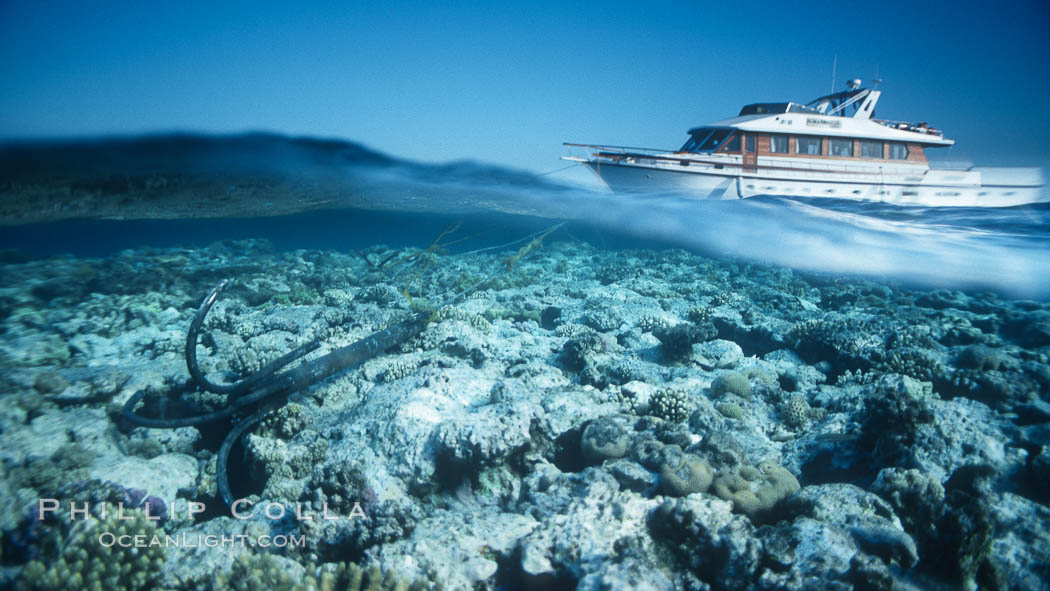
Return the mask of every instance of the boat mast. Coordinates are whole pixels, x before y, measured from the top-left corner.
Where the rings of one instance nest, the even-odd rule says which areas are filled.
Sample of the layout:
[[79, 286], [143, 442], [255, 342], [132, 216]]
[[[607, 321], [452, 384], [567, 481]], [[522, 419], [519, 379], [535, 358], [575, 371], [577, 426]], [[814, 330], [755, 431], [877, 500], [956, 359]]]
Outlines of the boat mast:
[[837, 54], [834, 54], [833, 63], [833, 69], [832, 73], [830, 94], [834, 94], [836, 86], [835, 85], [836, 80], [837, 60]]

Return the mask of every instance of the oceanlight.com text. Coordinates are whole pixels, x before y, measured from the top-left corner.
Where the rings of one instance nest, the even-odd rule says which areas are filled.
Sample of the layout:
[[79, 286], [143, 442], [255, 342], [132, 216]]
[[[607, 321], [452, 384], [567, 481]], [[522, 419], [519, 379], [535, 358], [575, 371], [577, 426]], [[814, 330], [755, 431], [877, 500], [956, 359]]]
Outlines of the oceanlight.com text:
[[296, 548], [305, 546], [305, 535], [267, 535], [253, 536], [245, 534], [229, 535], [202, 534], [194, 535], [185, 534], [177, 535], [144, 534], [134, 535], [117, 535], [111, 532], [104, 532], [98, 535], [98, 543], [106, 547], [139, 548], [160, 547], [211, 548], [244, 547], [245, 546], [267, 548]]

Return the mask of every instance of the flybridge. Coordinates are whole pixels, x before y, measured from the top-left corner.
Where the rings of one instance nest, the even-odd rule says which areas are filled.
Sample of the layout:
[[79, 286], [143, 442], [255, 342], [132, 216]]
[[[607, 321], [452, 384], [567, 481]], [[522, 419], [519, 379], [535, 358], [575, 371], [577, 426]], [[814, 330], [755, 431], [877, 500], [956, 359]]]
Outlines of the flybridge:
[[[806, 106], [816, 112], [826, 115], [849, 116], [858, 119], [871, 119], [876, 105], [881, 95], [881, 91], [870, 89], [860, 89], [861, 79], [852, 79], [848, 83], [849, 90], [824, 96], [812, 101]], [[852, 114], [848, 115], [849, 111], [852, 106]]]
[[849, 90], [820, 97], [805, 105], [793, 102], [773, 103], [757, 103], [744, 106], [738, 116], [778, 114], [791, 113], [809, 113], [829, 116], [848, 117], [860, 119], [870, 119], [881, 94], [879, 90], [858, 88], [862, 82], [858, 79], [849, 81]]
[[744, 106], [737, 117], [797, 113], [819, 115], [824, 117], [808, 117], [805, 122], [806, 127], [833, 129], [841, 129], [841, 119], [869, 120], [889, 128], [943, 137], [943, 132], [924, 123], [912, 123], [875, 119], [874, 114], [875, 108], [881, 95], [881, 91], [867, 88], [860, 88], [861, 80], [853, 79], [848, 82], [849, 89], [817, 98], [805, 105], [793, 102], [769, 103], [757, 103]]

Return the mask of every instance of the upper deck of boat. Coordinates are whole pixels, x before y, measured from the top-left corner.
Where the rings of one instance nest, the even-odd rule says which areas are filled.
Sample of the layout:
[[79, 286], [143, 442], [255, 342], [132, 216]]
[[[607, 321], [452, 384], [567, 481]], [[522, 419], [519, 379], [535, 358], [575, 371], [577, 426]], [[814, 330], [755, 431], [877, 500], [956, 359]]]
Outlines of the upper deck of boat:
[[905, 142], [927, 146], [952, 146], [955, 140], [945, 139], [938, 130], [926, 127], [922, 124], [912, 124], [871, 119], [860, 119], [838, 116], [826, 116], [817, 114], [793, 112], [777, 114], [764, 114], [744, 115], [712, 123], [701, 128], [690, 129], [690, 134], [694, 135], [702, 129], [722, 127], [734, 128], [746, 132], [821, 136]]
[[951, 146], [955, 141], [944, 138], [942, 132], [923, 123], [908, 123], [877, 119], [873, 115], [882, 91], [860, 87], [860, 80], [850, 80], [848, 90], [820, 97], [805, 105], [793, 102], [757, 103], [744, 106], [737, 116], [689, 130], [689, 138], [679, 150], [654, 150], [608, 146], [566, 144], [600, 149], [593, 156], [620, 161], [631, 158], [653, 161], [673, 161], [685, 166], [707, 160], [720, 165], [741, 165], [750, 170], [759, 164], [755, 157], [766, 159], [765, 167], [774, 159], [778, 166], [814, 166], [814, 159], [828, 163], [861, 168], [874, 166], [881, 171], [887, 166], [898, 168], [919, 166], [929, 168], [923, 148]]
[[759, 103], [744, 106], [736, 117], [716, 122], [690, 131], [692, 136], [701, 130], [720, 127], [760, 133], [788, 133], [794, 135], [814, 135], [857, 139], [905, 142], [925, 146], [949, 146], [954, 144], [953, 140], [945, 139], [942, 132], [923, 123], [910, 123], [878, 119], [873, 116], [882, 91], [860, 87], [861, 81], [855, 79], [848, 82], [849, 90], [820, 97], [805, 105], [793, 102]]

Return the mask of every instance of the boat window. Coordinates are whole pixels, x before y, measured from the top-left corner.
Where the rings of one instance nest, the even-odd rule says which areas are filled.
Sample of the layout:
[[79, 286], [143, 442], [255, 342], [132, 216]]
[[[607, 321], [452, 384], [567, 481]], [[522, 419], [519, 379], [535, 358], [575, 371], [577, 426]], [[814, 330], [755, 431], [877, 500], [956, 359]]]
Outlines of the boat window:
[[789, 140], [788, 136], [780, 135], [770, 135], [770, 153], [789, 153]]
[[699, 148], [711, 134], [716, 129], [712, 128], [702, 128], [690, 130], [691, 137], [683, 146], [680, 151], [683, 152], [696, 152], [700, 151]]
[[746, 140], [746, 152], [750, 153], [754, 153], [756, 150], [756, 135], [752, 133], [747, 135]]
[[739, 116], [783, 113], [787, 112], [790, 104], [788, 103], [764, 103], [762, 104], [753, 104], [744, 106], [741, 110]]
[[728, 129], [716, 129], [697, 150], [701, 152], [708, 151], [714, 151], [728, 136], [732, 130]]
[[909, 152], [908, 148], [905, 144], [897, 143], [890, 143], [889, 150], [889, 157], [892, 159], [905, 160], [908, 158]]
[[829, 139], [829, 151], [831, 156], [849, 157], [853, 157], [853, 140], [849, 139]]
[[727, 152], [736, 153], [740, 152], [741, 144], [740, 137], [740, 133], [734, 133], [725, 143], [721, 150], [722, 151]]
[[862, 158], [883, 158], [883, 142], [862, 140], [860, 142], [860, 154]]
[[823, 155], [822, 144], [822, 138], [809, 136], [800, 136], [796, 138], [796, 154], [813, 155]]

